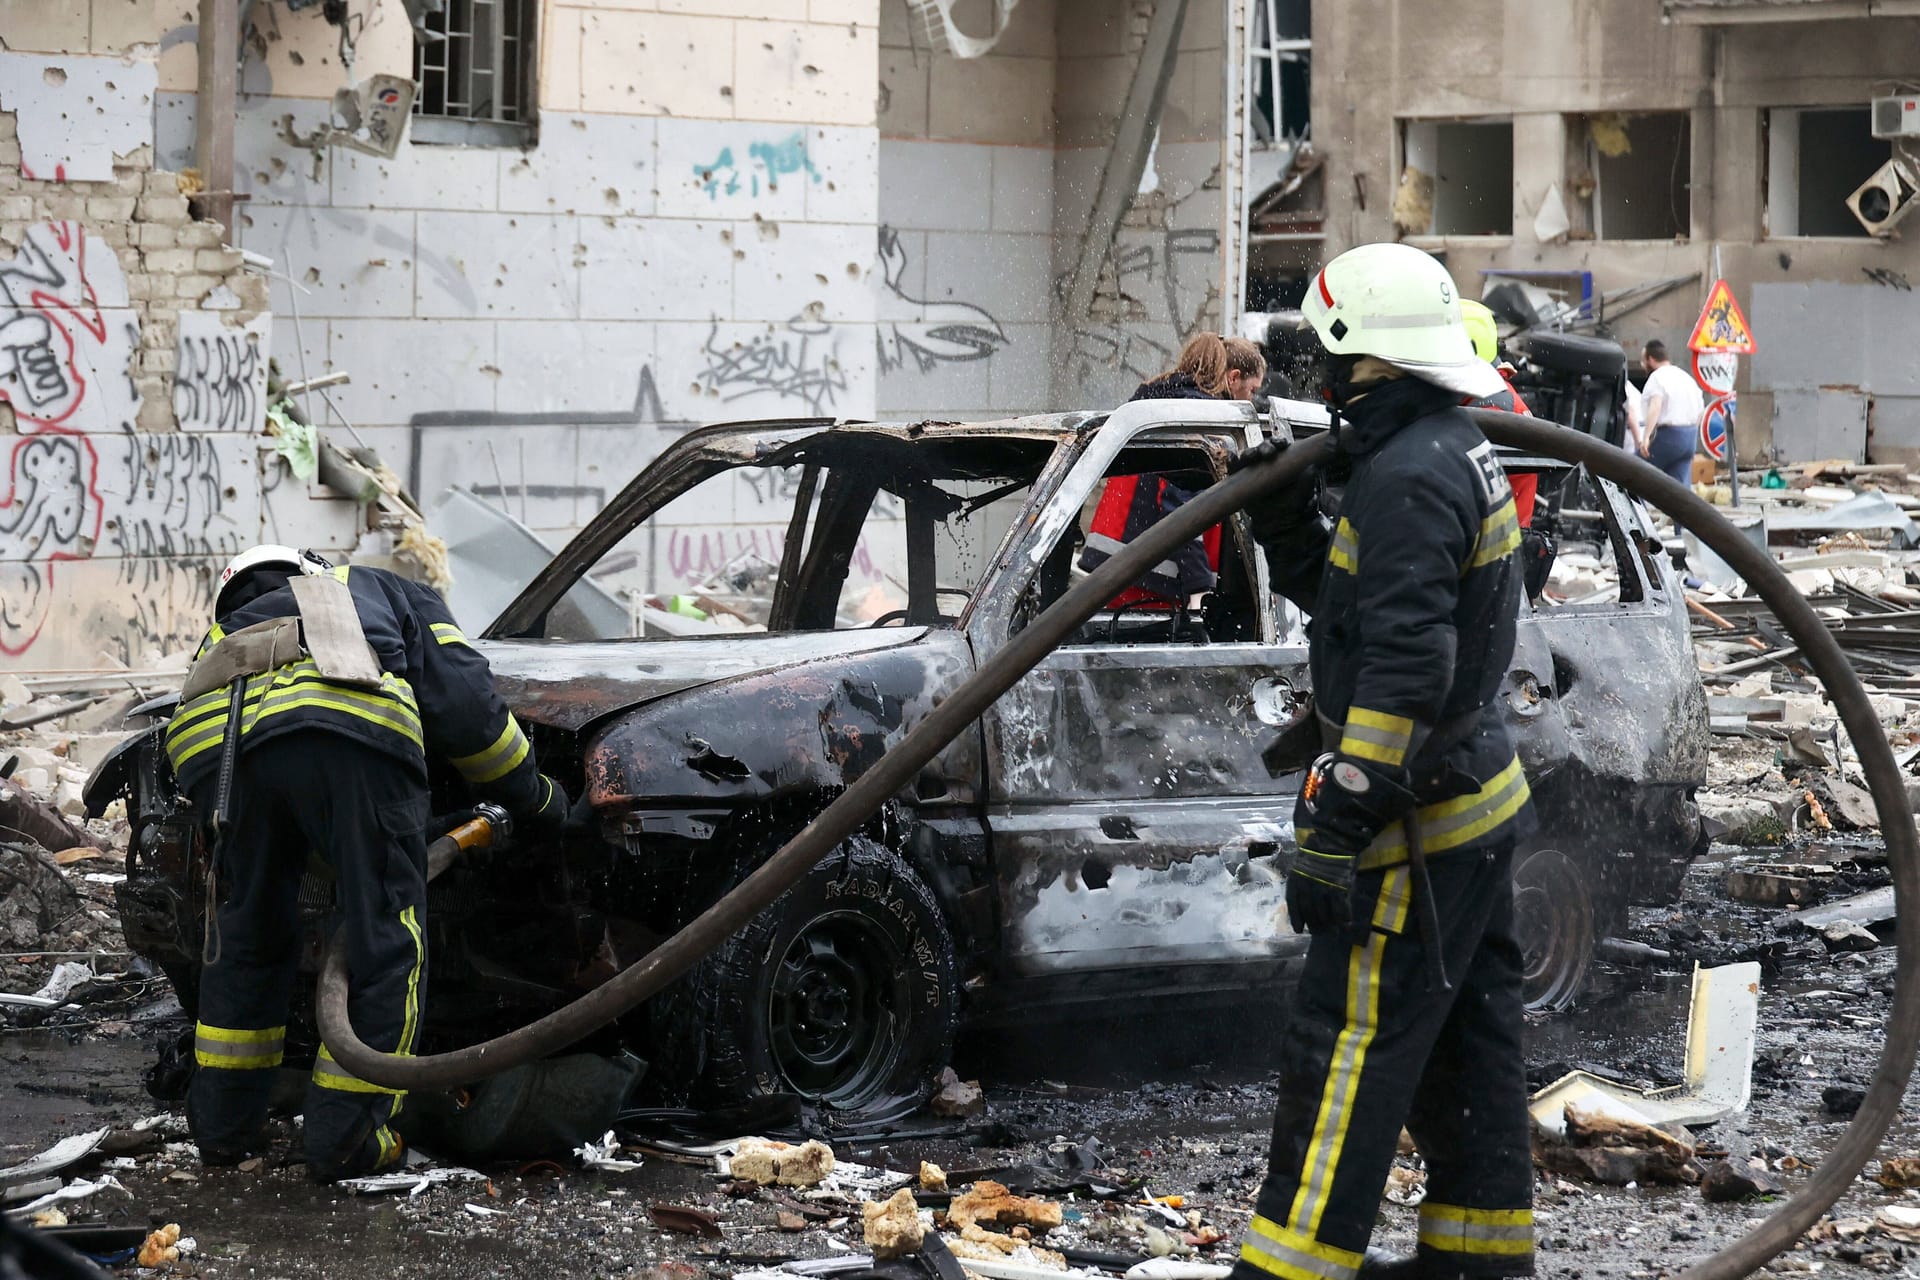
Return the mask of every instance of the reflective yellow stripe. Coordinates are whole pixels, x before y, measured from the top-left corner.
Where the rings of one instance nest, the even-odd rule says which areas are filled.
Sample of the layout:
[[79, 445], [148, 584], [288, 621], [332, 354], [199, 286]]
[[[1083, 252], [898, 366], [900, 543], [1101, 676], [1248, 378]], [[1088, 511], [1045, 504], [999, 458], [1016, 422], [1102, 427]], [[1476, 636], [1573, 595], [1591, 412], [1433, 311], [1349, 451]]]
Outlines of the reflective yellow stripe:
[[424, 748], [424, 742], [417, 719], [398, 714], [388, 706], [370, 699], [361, 700], [342, 690], [329, 688], [325, 693], [318, 690], [270, 694], [262, 702], [257, 719], [297, 709], [320, 709], [351, 715], [397, 733], [416, 747]]
[[1387, 870], [1371, 919], [1372, 927], [1396, 935], [1403, 932], [1408, 918], [1411, 897], [1409, 868], [1405, 865]]
[[[1421, 831], [1424, 852], [1430, 855], [1462, 846], [1489, 833], [1517, 816], [1530, 797], [1530, 791], [1517, 756], [1475, 793], [1420, 808], [1415, 812]], [[1404, 825], [1397, 820], [1382, 831], [1361, 855], [1358, 870], [1377, 870], [1405, 861], [1408, 855]]]
[[1241, 1249], [1241, 1258], [1262, 1271], [1285, 1280], [1349, 1280], [1356, 1275], [1363, 1255], [1325, 1244], [1257, 1215], [1251, 1221]]
[[374, 1132], [379, 1150], [375, 1169], [382, 1168], [395, 1162], [400, 1153], [400, 1140], [387, 1126], [382, 1125]]
[[415, 961], [409, 973], [402, 1035], [398, 1047], [398, 1053], [408, 1054], [413, 1051], [419, 1012], [419, 980], [423, 970], [425, 957], [423, 936], [418, 924], [416, 908], [410, 906], [401, 913], [400, 920], [413, 940], [416, 953]]
[[311, 1078], [313, 1082], [321, 1087], [344, 1092], [386, 1094], [398, 1097], [404, 1096], [405, 1091], [392, 1089], [358, 1079], [341, 1068], [323, 1043], [315, 1062]]
[[283, 1059], [285, 1026], [260, 1029], [235, 1029], [195, 1023], [195, 1062], [202, 1067], [237, 1070], [277, 1067]]
[[351, 566], [347, 565], [340, 565], [332, 568], [331, 573], [338, 581], [344, 584], [348, 582], [349, 574]]
[[1351, 707], [1347, 715], [1339, 748], [1342, 754], [1397, 767], [1403, 764], [1412, 739], [1414, 723], [1411, 719], [1358, 707]]
[[1530, 1209], [1506, 1210], [1477, 1209], [1441, 1204], [1423, 1204], [1420, 1211], [1419, 1242], [1424, 1247], [1451, 1252], [1479, 1255], [1520, 1256], [1533, 1252], [1533, 1215]]
[[1335, 1042], [1307, 1159], [1290, 1214], [1290, 1229], [1311, 1238], [1317, 1235], [1339, 1164], [1366, 1055], [1377, 1029], [1379, 1009], [1379, 969], [1388, 935], [1372, 931], [1364, 942], [1351, 948], [1347, 986], [1346, 1023]]
[[[307, 708], [325, 710], [355, 716], [398, 734], [417, 748], [424, 749], [424, 739], [413, 691], [403, 678], [384, 672], [379, 692], [334, 685], [323, 677], [310, 657], [249, 678], [247, 694], [243, 700], [242, 736], [250, 732], [262, 719], [281, 712]], [[224, 737], [231, 696], [225, 689], [198, 697], [177, 714], [166, 732], [166, 749], [176, 773], [187, 762], [221, 743]]]
[[509, 713], [506, 724], [498, 738], [487, 748], [471, 755], [451, 758], [451, 762], [467, 781], [474, 783], [487, 783], [496, 781], [510, 773], [526, 759], [530, 750], [530, 745], [517, 721]]
[[1338, 522], [1328, 553], [1328, 564], [1353, 574], [1357, 574], [1358, 545], [1356, 530], [1346, 518], [1342, 517]]
[[468, 640], [456, 625], [448, 623], [431, 623], [430, 631], [440, 645], [459, 644], [471, 647]]
[[1472, 555], [1466, 566], [1466, 570], [1474, 569], [1504, 558], [1519, 547], [1521, 538], [1515, 505], [1510, 497], [1483, 520]]
[[268, 1044], [284, 1041], [285, 1025], [262, 1029], [234, 1029], [218, 1027], [203, 1023], [196, 1023], [196, 1038], [230, 1044]]

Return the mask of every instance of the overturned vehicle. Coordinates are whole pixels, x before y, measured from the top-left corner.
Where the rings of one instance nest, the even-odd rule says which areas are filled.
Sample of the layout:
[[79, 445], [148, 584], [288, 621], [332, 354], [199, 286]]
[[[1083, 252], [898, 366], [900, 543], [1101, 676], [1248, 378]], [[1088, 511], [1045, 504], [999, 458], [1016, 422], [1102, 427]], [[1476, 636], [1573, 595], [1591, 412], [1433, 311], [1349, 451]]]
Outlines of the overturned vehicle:
[[[794, 421], [713, 426], [684, 435], [639, 475], [519, 595], [477, 641], [546, 767], [582, 797], [580, 830], [457, 865], [430, 886], [426, 1052], [472, 1043], [550, 1011], [633, 963], [749, 873], [1071, 585], [1105, 481], [1152, 472], [1199, 489], [1266, 434], [1324, 430], [1324, 409], [1278, 400], [1266, 418], [1239, 404], [1156, 400], [1114, 411], [967, 424]], [[1306, 949], [1284, 920], [1284, 868], [1301, 772], [1317, 752], [1301, 620], [1267, 588], [1267, 567], [1239, 517], [1218, 532], [1218, 584], [1189, 609], [1152, 608], [1121, 597], [1035, 668], [841, 849], [666, 992], [588, 1045], [647, 1059], [650, 1086], [669, 1100], [707, 1104], [797, 1093], [825, 1120], [868, 1118], [924, 1099], [965, 1021], [1161, 993], [1240, 992], [1283, 973]], [[1506, 460], [1540, 475], [1541, 510], [1582, 534], [1619, 583], [1600, 600], [1527, 605], [1503, 699], [1542, 821], [1514, 863], [1531, 1001], [1557, 1007], [1577, 995], [1594, 949], [1635, 900], [1667, 901], [1702, 837], [1693, 795], [1706, 776], [1706, 714], [1678, 585], [1642, 510], [1617, 489], [1543, 459]], [[173, 786], [155, 726], [125, 743], [89, 783], [91, 805], [124, 794], [135, 831], [119, 902], [129, 944], [164, 967], [191, 1011], [201, 954], [207, 853], [198, 818]], [[317, 870], [302, 891], [312, 970], [331, 887]], [[464, 807], [458, 775], [436, 770], [438, 813]], [[289, 1060], [316, 1047], [309, 1009], [289, 1029]], [[684, 593], [673, 610], [651, 606], [665, 585]]]

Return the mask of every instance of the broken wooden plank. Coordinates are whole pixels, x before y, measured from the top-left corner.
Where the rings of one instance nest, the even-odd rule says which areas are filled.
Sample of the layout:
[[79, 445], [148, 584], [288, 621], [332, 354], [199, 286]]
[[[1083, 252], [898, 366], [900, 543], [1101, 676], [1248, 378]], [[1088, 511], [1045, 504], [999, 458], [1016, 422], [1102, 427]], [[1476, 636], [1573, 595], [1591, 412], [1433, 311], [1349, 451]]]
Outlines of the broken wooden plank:
[[22, 837], [48, 850], [64, 850], [83, 845], [103, 850], [109, 847], [108, 842], [69, 820], [54, 807], [17, 786], [0, 783], [0, 837], [11, 835]]

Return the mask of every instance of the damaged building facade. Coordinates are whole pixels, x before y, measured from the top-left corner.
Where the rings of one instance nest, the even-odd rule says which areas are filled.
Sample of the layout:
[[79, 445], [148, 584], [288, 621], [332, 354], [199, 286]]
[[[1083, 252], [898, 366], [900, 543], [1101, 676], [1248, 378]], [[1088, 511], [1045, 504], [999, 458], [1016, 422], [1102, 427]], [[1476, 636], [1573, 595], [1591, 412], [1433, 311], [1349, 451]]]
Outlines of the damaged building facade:
[[[374, 453], [435, 524], [435, 496], [458, 484], [558, 545], [680, 431], [697, 422], [790, 415], [978, 418], [1116, 401], [1167, 366], [1190, 331], [1227, 326], [1238, 307], [1238, 148], [1227, 140], [1240, 0], [1155, 5], [1151, 0], [480, 0], [438, 8], [395, 0], [260, 0], [238, 31], [231, 232], [185, 212], [200, 167], [201, 5], [192, 0], [103, 0], [57, 5], [3, 5], [0, 129], [0, 261], [12, 261], [0, 430], [14, 436], [0, 548], [9, 583], [0, 668], [75, 667], [175, 651], [198, 635], [216, 566], [235, 549], [266, 538], [367, 556], [370, 519], [358, 502], [292, 472], [265, 435], [267, 354], [290, 383], [344, 373], [350, 380], [296, 400], [329, 439]], [[768, 538], [760, 494], [742, 489], [731, 511], [691, 511], [651, 553], [656, 591], [692, 586]], [[70, 345], [93, 399], [68, 412], [51, 375]], [[1122, 120], [1151, 101], [1158, 129], [1115, 146]], [[115, 509], [172, 484], [164, 520]], [[187, 473], [147, 474], [168, 449], [195, 454]]]
[[1871, 236], [1845, 205], [1848, 195], [1896, 158], [1911, 171], [1911, 141], [1874, 137], [1869, 102], [1911, 90], [1920, 71], [1920, 10], [1909, 4], [1779, 0], [1468, 0], [1443, 7], [1403, 0], [1314, 5], [1313, 60], [1339, 72], [1313, 81], [1314, 141], [1325, 159], [1324, 239], [1295, 257], [1294, 274], [1359, 242], [1398, 237], [1443, 254], [1464, 291], [1478, 297], [1491, 272], [1520, 273], [1578, 298], [1657, 281], [1697, 277], [1609, 326], [1631, 347], [1657, 336], [1682, 351], [1710, 283], [1715, 257], [1752, 321], [1759, 350], [1742, 368], [1738, 439], [1744, 459], [1920, 459], [1920, 384], [1904, 354], [1920, 324], [1920, 253], [1908, 223]]

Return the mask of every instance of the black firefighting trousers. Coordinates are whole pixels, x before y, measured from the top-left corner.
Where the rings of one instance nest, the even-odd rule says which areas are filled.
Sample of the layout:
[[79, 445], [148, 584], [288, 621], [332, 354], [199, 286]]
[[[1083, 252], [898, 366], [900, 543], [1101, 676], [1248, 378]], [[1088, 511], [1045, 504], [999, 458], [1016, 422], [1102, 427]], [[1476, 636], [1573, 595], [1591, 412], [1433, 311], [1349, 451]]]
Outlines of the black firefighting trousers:
[[[227, 1161], [257, 1148], [275, 1075], [280, 1067], [299, 946], [298, 897], [310, 850], [333, 870], [338, 928], [348, 951], [351, 1020], [364, 1042], [383, 1051], [409, 1053], [414, 1048], [425, 990], [425, 828], [429, 814], [424, 764], [412, 763], [328, 731], [300, 729], [246, 747], [234, 779], [232, 825], [219, 855], [215, 958], [202, 972], [188, 1117], [193, 1136], [208, 1161]], [[322, 1049], [312, 1071], [304, 1111], [304, 1149], [314, 1176], [326, 1180], [363, 1174], [399, 1160], [403, 1145], [388, 1123], [399, 1112], [403, 1094], [353, 1078]], [[214, 785], [211, 777], [191, 789], [194, 804], [211, 813]]]
[[1522, 955], [1514, 936], [1510, 846], [1493, 852], [1452, 852], [1429, 862], [1451, 993], [1430, 989], [1407, 866], [1361, 874], [1354, 892], [1356, 924], [1349, 930], [1314, 935], [1281, 1052], [1281, 1077], [1269, 1166], [1232, 1280], [1350, 1280], [1362, 1262], [1401, 1129], [1408, 1128], [1428, 1166], [1427, 1197], [1419, 1209], [1419, 1248], [1426, 1275], [1470, 1277], [1532, 1275], [1531, 1163], [1522, 1050]]

